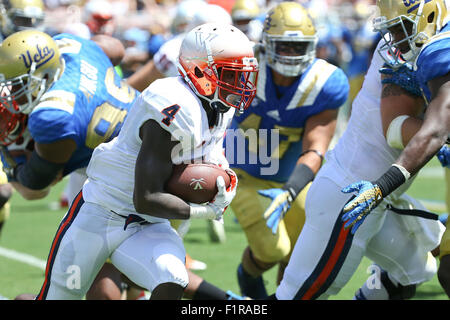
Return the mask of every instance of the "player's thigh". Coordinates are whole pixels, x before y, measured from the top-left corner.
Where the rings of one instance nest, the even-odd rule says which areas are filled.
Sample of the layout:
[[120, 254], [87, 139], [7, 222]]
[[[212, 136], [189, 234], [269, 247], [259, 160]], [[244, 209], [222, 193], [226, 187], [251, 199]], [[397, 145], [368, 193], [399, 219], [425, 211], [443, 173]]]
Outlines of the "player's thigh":
[[318, 175], [308, 191], [305, 204], [306, 210], [306, 221], [298, 238], [281, 282], [276, 294], [278, 299], [321, 299], [338, 292], [349, 280], [357, 268], [364, 254], [364, 246], [354, 245], [354, 236], [350, 234], [349, 229], [344, 229], [344, 223], [342, 219], [342, 208], [351, 196], [339, 192], [342, 187], [328, 178], [326, 174]]
[[247, 239], [248, 244], [251, 249], [254, 256], [259, 260], [268, 263], [275, 263], [286, 259], [291, 251], [292, 248], [290, 239], [286, 230], [286, 226], [284, 221], [280, 221], [277, 231], [274, 235], [271, 229], [266, 225], [266, 221], [262, 219], [244, 229]]
[[[6, 221], [9, 218], [10, 214], [10, 201], [8, 200], [0, 210], [0, 223], [2, 223]], [[3, 170], [3, 168], [1, 162], [0, 163], [0, 185], [8, 183], [8, 180], [6, 175]]]
[[268, 263], [277, 262], [285, 258], [291, 250], [291, 242], [287, 231], [285, 222], [281, 220], [276, 234], [272, 233], [271, 229], [267, 227], [263, 214], [266, 209], [270, 204], [271, 200], [258, 194], [258, 190], [280, 187], [280, 185], [271, 181], [254, 178], [241, 170], [237, 170], [239, 181], [237, 194], [233, 200], [231, 206], [247, 238], [248, 243], [251, 249], [253, 254], [257, 259]]
[[53, 241], [47, 264], [48, 270], [42, 291], [44, 299], [81, 299], [86, 293], [98, 272], [111, 252], [111, 248], [118, 244], [123, 240], [113, 236], [123, 229], [123, 223], [120, 219], [116, 219], [109, 211], [98, 206], [87, 203], [80, 204], [76, 200], [62, 221]]
[[10, 205], [9, 200], [8, 202], [4, 204], [4, 205], [0, 210], [0, 223], [2, 223], [4, 222], [9, 218], [10, 214]]
[[441, 259], [443, 256], [450, 255], [450, 219], [447, 219], [445, 232], [444, 233], [441, 239], [440, 246], [440, 253], [439, 255]]
[[140, 229], [130, 237], [121, 243], [119, 247], [115, 249], [111, 257], [112, 263], [124, 274], [132, 281], [139, 286], [151, 291], [160, 284], [169, 282], [178, 284], [183, 287], [186, 287], [188, 283], [188, 275], [185, 266], [185, 250], [181, 239], [169, 223], [156, 223], [143, 226], [133, 226], [132, 228]]
[[246, 228], [251, 225], [259, 221], [264, 220], [263, 213], [268, 206], [270, 205], [271, 201], [269, 198], [263, 197], [258, 194], [258, 190], [273, 188], [273, 182], [256, 178], [250, 175], [244, 171], [239, 169], [234, 169], [237, 175], [239, 180], [236, 194], [230, 206], [234, 213], [242, 228]]
[[[400, 215], [386, 209], [386, 216], [382, 228], [370, 241], [367, 248], [367, 256], [384, 269], [389, 272], [390, 276], [399, 282], [403, 285], [415, 284], [430, 280], [437, 271], [436, 260], [429, 252], [438, 246], [445, 228], [439, 221], [406, 215]], [[406, 195], [402, 195], [400, 199], [393, 205], [401, 209], [414, 208], [424, 210], [426, 209], [417, 201]]]
[[446, 187], [446, 200], [447, 212], [449, 212], [450, 214], [450, 170], [449, 168], [445, 168]]

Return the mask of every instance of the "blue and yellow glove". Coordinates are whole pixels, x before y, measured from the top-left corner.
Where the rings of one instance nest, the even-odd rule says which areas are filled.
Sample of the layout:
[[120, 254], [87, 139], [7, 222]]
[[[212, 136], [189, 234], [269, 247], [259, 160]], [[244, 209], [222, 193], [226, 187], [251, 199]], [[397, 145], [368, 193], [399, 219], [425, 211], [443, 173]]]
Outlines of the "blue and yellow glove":
[[397, 85], [401, 87], [405, 90], [417, 96], [422, 96], [421, 89], [416, 74], [412, 68], [412, 67], [407, 64], [405, 64], [398, 68], [394, 69], [386, 64], [378, 71], [382, 74], [388, 75], [389, 77], [383, 79], [381, 84], [393, 84]]
[[344, 215], [342, 217], [342, 221], [346, 221], [345, 228], [352, 227], [351, 232], [353, 235], [370, 212], [382, 201], [383, 195], [379, 186], [368, 181], [359, 181], [346, 187], [341, 190], [344, 193], [348, 193], [357, 192], [356, 196], [349, 201], [343, 208]]
[[263, 196], [270, 198], [272, 201], [268, 208], [265, 211], [263, 215], [266, 221], [266, 225], [271, 229], [273, 234], [276, 234], [280, 221], [282, 220], [289, 209], [293, 200], [293, 199], [289, 191], [277, 188], [273, 188], [275, 189], [259, 190], [258, 193]]
[[440, 162], [443, 167], [450, 168], [450, 148], [446, 143], [445, 146], [444, 144], [436, 155]]

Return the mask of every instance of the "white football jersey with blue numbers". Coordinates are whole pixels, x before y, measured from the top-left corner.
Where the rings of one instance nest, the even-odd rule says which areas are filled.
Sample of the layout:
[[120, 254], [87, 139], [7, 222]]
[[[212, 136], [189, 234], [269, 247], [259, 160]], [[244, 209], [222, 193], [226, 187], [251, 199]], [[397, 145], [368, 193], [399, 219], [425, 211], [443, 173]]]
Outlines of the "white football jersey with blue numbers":
[[[121, 131], [118, 136], [110, 142], [99, 145], [94, 151], [87, 170], [88, 180], [83, 189], [83, 194], [85, 201], [96, 203], [123, 215], [136, 214], [133, 202], [135, 164], [142, 142], [139, 136], [139, 130], [146, 121], [153, 120], [159, 123], [162, 128], [170, 133], [174, 141], [182, 141], [172, 149], [172, 163], [178, 164], [196, 159], [206, 161], [212, 157], [214, 152], [221, 149], [225, 131], [234, 114], [234, 108], [220, 115], [220, 119], [214, 127], [209, 127], [207, 115], [199, 99], [188, 86], [181, 77], [171, 77], [155, 81], [140, 95], [130, 111]], [[142, 214], [141, 217], [151, 222], [161, 222], [166, 220]]]

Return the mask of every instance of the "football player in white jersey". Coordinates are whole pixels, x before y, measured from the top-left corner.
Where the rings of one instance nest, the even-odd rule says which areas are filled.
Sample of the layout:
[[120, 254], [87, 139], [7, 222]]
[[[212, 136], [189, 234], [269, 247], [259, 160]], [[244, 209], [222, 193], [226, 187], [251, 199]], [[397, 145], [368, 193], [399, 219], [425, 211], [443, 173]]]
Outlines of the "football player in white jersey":
[[[172, 77], [178, 75], [178, 70], [177, 66], [178, 54], [182, 42], [186, 34], [186, 30], [179, 28], [178, 22], [174, 21], [178, 27], [172, 38], [165, 42], [151, 60], [127, 79], [127, 83], [139, 90], [143, 90], [151, 83], [157, 79], [165, 77]], [[200, 1], [194, 1], [196, 5], [192, 7], [193, 1], [188, 0], [181, 3], [176, 15], [189, 15], [189, 19], [182, 18], [181, 21], [190, 20], [187, 27], [183, 27], [189, 30], [196, 26], [203, 24], [212, 22], [224, 24], [232, 24], [232, 20], [230, 14], [220, 6]], [[185, 292], [185, 298], [200, 299], [211, 299], [215, 297], [223, 296], [228, 299], [232, 293], [229, 291], [225, 292], [211, 284], [189, 270], [190, 283]], [[224, 242], [226, 238], [224, 226], [220, 221], [210, 220], [207, 223], [210, 239], [215, 242]], [[172, 220], [171, 223], [177, 230], [182, 235], [188, 232], [190, 222], [187, 220], [182, 221]], [[186, 262], [189, 269], [195, 270], [199, 264], [204, 268], [204, 263], [192, 258], [187, 253]], [[190, 7], [189, 10], [185, 10], [188, 3]]]
[[[448, 2], [440, 0], [421, 1], [378, 0], [377, 5], [380, 10], [380, 17], [374, 21], [374, 26], [384, 37], [384, 44], [380, 51], [390, 52], [394, 59], [388, 59], [387, 62], [397, 68], [404, 63], [409, 63], [413, 64], [419, 78], [420, 88], [427, 105], [423, 122], [408, 117], [402, 122], [399, 118], [394, 140], [402, 146], [405, 146], [403, 151], [388, 162], [393, 166], [386, 166], [384, 170], [371, 177], [350, 185], [342, 191], [350, 193], [356, 192], [356, 197], [344, 207], [345, 214], [343, 218], [356, 234], [365, 233], [366, 226], [380, 205], [383, 199], [403, 188], [432, 157], [437, 154], [443, 165], [448, 165], [449, 151], [445, 144], [450, 130], [450, 91], [449, 87], [450, 75], [450, 31]], [[450, 298], [450, 232], [447, 227], [440, 244], [440, 263], [438, 275], [441, 284]], [[396, 51], [401, 54], [392, 55]]]
[[[146, 84], [159, 78], [174, 76], [178, 75], [177, 62], [179, 49], [187, 31], [199, 25], [210, 23], [232, 24], [232, 20], [230, 15], [225, 9], [220, 6], [199, 1], [201, 2], [196, 3], [196, 7], [188, 24], [187, 29], [165, 42], [154, 56], [150, 64], [153, 64], [153, 68], [149, 71], [149, 75], [146, 79]], [[212, 242], [224, 242], [226, 238], [224, 227], [219, 221], [209, 220], [208, 222], [209, 235]], [[180, 232], [186, 234], [189, 229], [189, 221], [182, 223], [179, 221], [172, 221], [172, 225]], [[192, 263], [198, 262], [188, 256]], [[134, 77], [139, 76], [139, 71], [133, 76]], [[144, 65], [143, 71], [146, 70]], [[129, 81], [133, 81], [131, 78]]]
[[[429, 280], [437, 273], [437, 262], [430, 252], [438, 247], [444, 228], [435, 215], [425, 211], [424, 207], [416, 200], [404, 194], [412, 180], [384, 199], [383, 204], [377, 207], [356, 232], [344, 218], [343, 208], [352, 196], [342, 192], [354, 191], [349, 188], [340, 191], [351, 182], [359, 179], [373, 181], [391, 166], [411, 136], [411, 127], [421, 123], [420, 116], [424, 111], [424, 102], [416, 75], [407, 64], [394, 72], [389, 69], [382, 69], [383, 74], [378, 73], [385, 60], [389, 60], [387, 53], [375, 53], [361, 90], [353, 102], [351, 116], [346, 130], [334, 149], [326, 154], [326, 162], [313, 182], [306, 199], [306, 221], [286, 270], [282, 281], [276, 292], [276, 299], [325, 299], [338, 293], [350, 279], [364, 255], [376, 263], [370, 267], [378, 279], [377, 287], [373, 285], [373, 276], [357, 291], [355, 299], [407, 299], [414, 295], [416, 285]], [[380, 41], [377, 51], [383, 46], [384, 41]], [[405, 130], [400, 130], [403, 121]]]
[[[342, 69], [316, 57], [317, 36], [315, 27], [305, 8], [295, 1], [286, 1], [275, 6], [268, 13], [264, 22], [263, 41], [257, 56], [260, 63], [257, 94], [251, 107], [238, 117], [233, 118], [232, 128], [236, 130], [236, 139], [228, 134], [226, 138], [226, 150], [232, 167], [238, 175], [240, 182], [239, 191], [231, 206], [247, 238], [248, 246], [244, 249], [237, 273], [241, 294], [256, 299], [261, 299], [267, 296], [262, 275], [274, 266], [279, 266], [278, 282], [289, 259], [293, 248], [304, 222], [305, 198], [312, 180], [322, 164], [323, 155], [326, 151], [334, 133], [338, 111], [347, 99], [349, 90], [348, 80]], [[260, 133], [254, 140], [244, 135], [250, 132]], [[237, 152], [231, 157], [231, 144]], [[239, 160], [243, 153], [245, 161]]]
[[[206, 24], [195, 28], [187, 34], [180, 49], [179, 68], [181, 76], [157, 80], [141, 94], [130, 112], [118, 137], [96, 148], [87, 169], [88, 179], [61, 223], [51, 248], [47, 264], [45, 280], [37, 299], [82, 299], [100, 268], [108, 257], [117, 268], [136, 284], [152, 292], [151, 299], [180, 299], [188, 282], [188, 275], [184, 264], [185, 252], [181, 238], [171, 226], [168, 219], [219, 219], [235, 195], [237, 180], [233, 172], [229, 170], [233, 182], [229, 188], [225, 188], [223, 179], [218, 178], [217, 183], [219, 191], [213, 202], [203, 205], [190, 204], [164, 191], [164, 185], [172, 173], [172, 165], [187, 161], [216, 159], [214, 152], [222, 143], [225, 131], [237, 108], [241, 111], [246, 109], [254, 98], [256, 89], [253, 81], [259, 69], [249, 39], [236, 28], [230, 25]], [[69, 270], [78, 270], [77, 286], [72, 285]], [[227, 166], [226, 160], [222, 156], [222, 165]]]

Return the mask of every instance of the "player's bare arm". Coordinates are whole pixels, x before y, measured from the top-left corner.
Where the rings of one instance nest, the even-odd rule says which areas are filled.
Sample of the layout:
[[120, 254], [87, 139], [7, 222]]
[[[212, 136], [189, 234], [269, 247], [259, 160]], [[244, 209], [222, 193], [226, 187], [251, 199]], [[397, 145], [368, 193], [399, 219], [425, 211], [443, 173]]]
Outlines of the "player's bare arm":
[[424, 120], [420, 129], [405, 148], [396, 163], [404, 167], [412, 175], [416, 174], [439, 150], [445, 142], [450, 131], [450, 74], [445, 74], [447, 75], [430, 80], [428, 84], [432, 95], [432, 99], [426, 110]]
[[389, 83], [383, 85], [380, 107], [383, 130], [383, 134], [387, 137], [387, 133], [390, 127], [390, 135], [397, 127], [396, 122], [400, 121], [398, 130], [401, 135], [401, 139], [403, 146], [406, 146], [410, 140], [420, 128], [422, 124], [422, 120], [417, 117], [423, 109], [424, 105], [423, 99], [411, 93], [397, 85]]
[[13, 186], [26, 200], [34, 200], [44, 198], [49, 192], [51, 186], [62, 178], [62, 172], [65, 163], [67, 163], [77, 147], [75, 141], [71, 139], [64, 139], [52, 143], [46, 144], [35, 143], [35, 147], [33, 153], [25, 164], [17, 167], [15, 174], [16, 181], [11, 182]]
[[151, 215], [157, 217], [169, 219], [188, 219], [190, 216], [190, 205], [178, 197], [168, 193], [164, 189], [165, 184], [172, 174], [172, 165], [171, 154], [173, 147], [179, 142], [172, 140], [170, 133], [161, 128], [157, 122], [153, 120], [149, 120], [142, 125], [140, 132], [140, 136], [142, 140], [141, 148], [136, 161], [135, 174], [135, 186], [133, 199], [135, 208], [138, 213]]
[[164, 75], [160, 73], [158, 69], [157, 69], [153, 60], [150, 60], [138, 70], [131, 75], [131, 76], [126, 79], [127, 83], [138, 91], [142, 91], [155, 80], [163, 77]]
[[120, 40], [113, 37], [102, 34], [97, 34], [99, 35], [95, 35], [90, 39], [97, 43], [109, 58], [114, 66], [119, 65], [123, 58], [125, 54], [125, 48]]
[[318, 152], [307, 152], [302, 155], [296, 164], [303, 163], [309, 167], [316, 174], [322, 165], [322, 159], [319, 155], [324, 155], [334, 134], [337, 119], [338, 109], [331, 109], [323, 111], [316, 115], [310, 117], [306, 122], [302, 145], [303, 147], [303, 152], [310, 150], [314, 150]]

